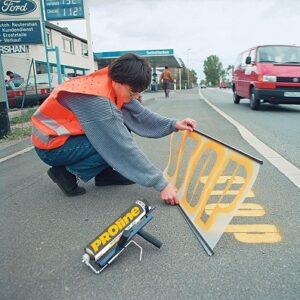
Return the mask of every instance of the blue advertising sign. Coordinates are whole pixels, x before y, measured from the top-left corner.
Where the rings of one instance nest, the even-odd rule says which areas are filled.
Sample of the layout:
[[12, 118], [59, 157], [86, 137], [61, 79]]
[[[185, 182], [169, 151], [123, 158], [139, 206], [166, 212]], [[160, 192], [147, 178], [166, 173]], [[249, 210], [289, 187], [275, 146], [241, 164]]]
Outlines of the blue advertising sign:
[[1, 0], [0, 3], [0, 16], [1, 20], [32, 19], [40, 19], [40, 9], [39, 0]]
[[150, 57], [151, 56], [167, 56], [174, 55], [174, 50], [172, 49], [159, 49], [157, 50], [138, 50], [124, 51], [104, 52], [95, 53], [96, 58], [116, 58], [121, 56], [127, 53], [133, 53], [140, 56]]
[[83, 0], [44, 0], [45, 11], [46, 15], [46, 19], [50, 21], [53, 20], [77, 19], [81, 19], [84, 18], [84, 13]]
[[0, 45], [26, 44], [42, 44], [42, 40], [41, 29], [40, 21], [34, 20], [28, 21], [27, 19], [22, 21], [0, 21]]
[[23, 53], [28, 53], [28, 46], [26, 45], [7, 45], [3, 46], [0, 46], [0, 54], [6, 54]]

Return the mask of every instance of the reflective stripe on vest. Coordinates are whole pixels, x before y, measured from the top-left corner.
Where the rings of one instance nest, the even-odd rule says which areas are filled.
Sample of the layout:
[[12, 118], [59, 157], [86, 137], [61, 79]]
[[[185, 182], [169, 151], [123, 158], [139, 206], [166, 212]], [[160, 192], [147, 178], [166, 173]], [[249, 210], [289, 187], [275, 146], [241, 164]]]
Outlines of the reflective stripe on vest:
[[33, 135], [34, 135], [45, 144], [48, 144], [56, 138], [57, 137], [51, 137], [38, 130], [34, 125], [32, 128], [32, 131]]
[[[59, 124], [54, 120], [48, 117], [41, 113], [39, 109], [35, 112], [34, 116], [42, 123], [51, 129], [56, 132], [57, 136], [67, 135], [71, 135], [70, 131], [67, 130], [64, 126]], [[37, 136], [39, 136], [38, 134]]]

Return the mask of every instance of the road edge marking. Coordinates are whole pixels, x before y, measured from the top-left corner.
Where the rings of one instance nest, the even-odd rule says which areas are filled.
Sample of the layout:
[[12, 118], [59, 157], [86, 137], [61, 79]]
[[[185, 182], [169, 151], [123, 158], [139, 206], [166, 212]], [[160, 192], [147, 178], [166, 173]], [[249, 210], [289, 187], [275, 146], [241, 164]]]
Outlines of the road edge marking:
[[251, 145], [273, 165], [284, 175], [300, 189], [300, 169], [295, 166], [271, 148], [265, 144], [247, 129], [242, 125], [234, 119], [222, 111], [214, 105], [206, 98], [204, 96], [200, 90], [198, 90], [199, 96], [210, 106], [217, 112], [221, 115], [234, 126], [238, 129], [243, 139]]
[[31, 146], [29, 147], [28, 147], [24, 149], [12, 154], [0, 159], [0, 163], [4, 162], [10, 159], [23, 154], [30, 151], [35, 147]]

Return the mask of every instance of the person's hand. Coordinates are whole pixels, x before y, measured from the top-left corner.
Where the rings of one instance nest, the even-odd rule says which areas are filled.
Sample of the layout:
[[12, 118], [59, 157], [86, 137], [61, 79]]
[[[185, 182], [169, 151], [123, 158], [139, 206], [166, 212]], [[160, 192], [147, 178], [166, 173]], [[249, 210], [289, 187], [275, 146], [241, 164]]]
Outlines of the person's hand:
[[181, 120], [176, 122], [175, 128], [178, 130], [184, 130], [193, 131], [196, 127], [196, 121], [192, 119], [188, 118]]
[[167, 204], [171, 205], [175, 205], [179, 204], [179, 200], [176, 193], [175, 189], [173, 185], [169, 183], [161, 192], [161, 199]]

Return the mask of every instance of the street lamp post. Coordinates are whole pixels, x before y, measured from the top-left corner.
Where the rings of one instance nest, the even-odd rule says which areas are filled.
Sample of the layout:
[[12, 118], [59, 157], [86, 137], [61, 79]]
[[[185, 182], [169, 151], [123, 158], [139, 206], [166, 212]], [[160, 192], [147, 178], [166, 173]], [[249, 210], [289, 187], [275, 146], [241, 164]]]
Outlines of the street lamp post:
[[82, 4], [84, 4], [85, 16], [86, 30], [88, 46], [89, 67], [89, 71], [87, 72], [91, 73], [95, 71], [94, 60], [94, 56], [92, 42], [92, 38], [90, 20], [90, 15], [89, 4], [87, 0]]
[[189, 80], [190, 82], [189, 77], [189, 53], [191, 49], [189, 49], [191, 48], [187, 49], [187, 88], [189, 88]]

